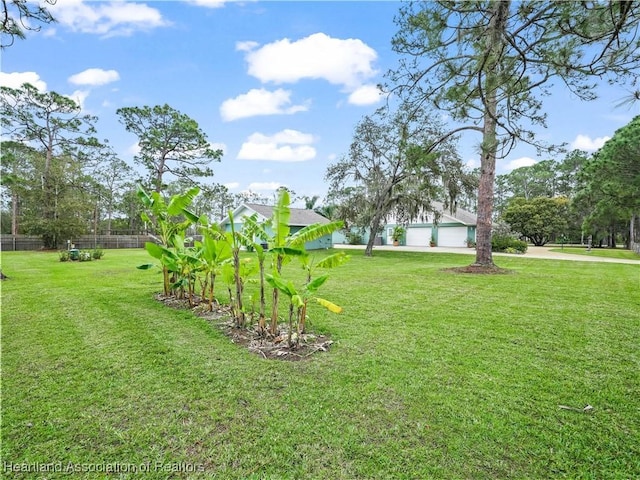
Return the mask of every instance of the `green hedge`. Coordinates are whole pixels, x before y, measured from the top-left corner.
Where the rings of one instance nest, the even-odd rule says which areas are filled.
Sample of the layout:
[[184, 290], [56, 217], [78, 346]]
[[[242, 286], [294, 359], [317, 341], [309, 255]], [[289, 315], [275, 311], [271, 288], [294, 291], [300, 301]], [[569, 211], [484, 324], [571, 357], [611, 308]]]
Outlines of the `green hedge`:
[[514, 253], [518, 253], [522, 254], [526, 253], [527, 249], [527, 244], [525, 241], [519, 240], [509, 236], [492, 236], [492, 251], [497, 252]]

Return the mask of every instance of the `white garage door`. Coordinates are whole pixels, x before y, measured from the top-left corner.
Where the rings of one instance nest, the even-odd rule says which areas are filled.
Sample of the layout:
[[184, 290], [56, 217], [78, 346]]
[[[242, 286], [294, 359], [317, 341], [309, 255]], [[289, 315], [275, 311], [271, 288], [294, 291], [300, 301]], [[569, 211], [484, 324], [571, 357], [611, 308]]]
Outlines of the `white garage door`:
[[431, 239], [431, 235], [432, 231], [430, 227], [409, 227], [406, 232], [406, 246], [428, 246]]
[[440, 227], [438, 230], [438, 246], [447, 247], [466, 247], [467, 231], [467, 226], [464, 227]]

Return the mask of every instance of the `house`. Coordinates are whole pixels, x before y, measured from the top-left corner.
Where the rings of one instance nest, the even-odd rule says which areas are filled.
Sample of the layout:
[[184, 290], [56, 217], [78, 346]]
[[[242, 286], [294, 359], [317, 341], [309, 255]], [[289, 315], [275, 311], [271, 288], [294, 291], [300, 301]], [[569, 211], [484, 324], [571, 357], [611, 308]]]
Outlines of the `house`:
[[[407, 225], [399, 224], [406, 229], [404, 237], [400, 243], [407, 246], [429, 246], [433, 240], [437, 247], [466, 247], [469, 241], [475, 242], [477, 218], [475, 214], [459, 208], [453, 213], [440, 202], [433, 201], [432, 205], [436, 213], [430, 213], [414, 221]], [[393, 244], [392, 235], [393, 230], [398, 224], [396, 218], [388, 218], [382, 233], [376, 240], [375, 244]], [[348, 243], [345, 235], [341, 232], [334, 235], [334, 243]], [[368, 232], [362, 237], [362, 243], [366, 243], [369, 239]], [[438, 216], [438, 221], [434, 222], [434, 216]]]
[[[445, 247], [466, 247], [469, 242], [475, 242], [477, 218], [475, 214], [459, 208], [453, 213], [440, 202], [431, 202], [438, 217], [438, 221], [434, 223], [434, 214], [430, 213], [424, 218], [415, 221], [406, 226], [405, 238], [402, 244], [409, 246], [429, 246], [433, 239], [436, 246]], [[384, 236], [387, 243], [392, 244], [391, 233], [396, 224], [387, 224]]]
[[[326, 224], [331, 221], [312, 210], [295, 208], [290, 208], [290, 233], [292, 234], [309, 225], [318, 223], [322, 224]], [[258, 222], [263, 222], [273, 216], [273, 206], [264, 205], [249, 203], [242, 204], [233, 211], [233, 216], [235, 223], [235, 227], [238, 231], [242, 228], [242, 224], [244, 216], [248, 217], [256, 213], [258, 217]], [[306, 250], [314, 250], [332, 248], [332, 238], [330, 234], [305, 244]], [[227, 218], [218, 223], [226, 231], [230, 231], [229, 219]], [[272, 234], [271, 230], [267, 229], [268, 234]]]

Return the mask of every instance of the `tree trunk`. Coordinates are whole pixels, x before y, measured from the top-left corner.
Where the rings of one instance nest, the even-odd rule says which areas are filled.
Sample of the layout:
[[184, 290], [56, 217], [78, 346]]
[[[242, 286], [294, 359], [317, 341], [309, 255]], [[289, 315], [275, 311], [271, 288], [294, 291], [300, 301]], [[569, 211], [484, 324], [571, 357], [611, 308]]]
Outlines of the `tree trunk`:
[[19, 197], [17, 193], [13, 192], [12, 195], [12, 222], [11, 231], [13, 236], [18, 235], [18, 216], [19, 208], [18, 210]]
[[[278, 314], [279, 290], [276, 288], [274, 288], [272, 298], [272, 306], [271, 323], [269, 333], [274, 336], [277, 334]], [[283, 260], [283, 255], [278, 255], [276, 262], [276, 270], [280, 274]]]
[[42, 175], [43, 207], [43, 217], [45, 228], [45, 232], [42, 236], [45, 249], [52, 249], [56, 248], [57, 241], [54, 234], [51, 231], [54, 225], [56, 211], [54, 202], [55, 196], [51, 183], [51, 166], [53, 158], [53, 140], [50, 136], [48, 143], [45, 158], [45, 167]]
[[496, 71], [503, 41], [503, 33], [506, 27], [506, 20], [510, 6], [510, 1], [500, 1], [494, 3], [492, 17], [490, 21], [486, 38], [486, 49], [487, 55], [485, 71], [486, 75], [484, 84], [485, 104], [485, 112], [483, 120], [483, 136], [481, 148], [481, 173], [478, 191], [478, 203], [476, 241], [476, 257], [475, 266], [493, 267], [491, 244], [491, 236], [496, 157], [498, 144], [496, 136], [497, 128], [496, 116], [497, 112], [497, 96], [496, 92], [499, 72]]
[[243, 308], [243, 303], [242, 299], [243, 289], [242, 279], [240, 273], [240, 268], [239, 251], [235, 249], [233, 253], [235, 276], [234, 276], [236, 291], [236, 303], [237, 307], [236, 318], [236, 327], [241, 328], [245, 328], [245, 314]]
[[373, 220], [370, 233], [369, 239], [367, 245], [365, 249], [365, 256], [371, 257], [372, 253], [373, 247], [377, 233], [379, 230], [381, 218], [376, 215]]
[[609, 239], [610, 237], [609, 246], [611, 248], [616, 248], [616, 241], [615, 234], [616, 230], [615, 225], [612, 225], [610, 229], [610, 234]]

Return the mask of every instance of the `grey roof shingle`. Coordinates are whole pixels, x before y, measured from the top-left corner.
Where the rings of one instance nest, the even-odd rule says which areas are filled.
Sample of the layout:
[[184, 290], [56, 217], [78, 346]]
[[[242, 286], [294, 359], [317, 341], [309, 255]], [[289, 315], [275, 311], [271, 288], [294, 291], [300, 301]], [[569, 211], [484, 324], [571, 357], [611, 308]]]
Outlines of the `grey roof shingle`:
[[[292, 226], [305, 226], [317, 223], [324, 224], [331, 222], [327, 218], [312, 210], [295, 208], [290, 208], [291, 214], [289, 224]], [[262, 205], [250, 203], [244, 203], [245, 206], [253, 210], [265, 218], [271, 218], [273, 211], [273, 206]]]
[[445, 208], [444, 203], [435, 201], [432, 204], [435, 210], [454, 218], [458, 220], [465, 225], [473, 226], [477, 224], [477, 216], [470, 212], [460, 208], [457, 208], [453, 214], [449, 208]]

